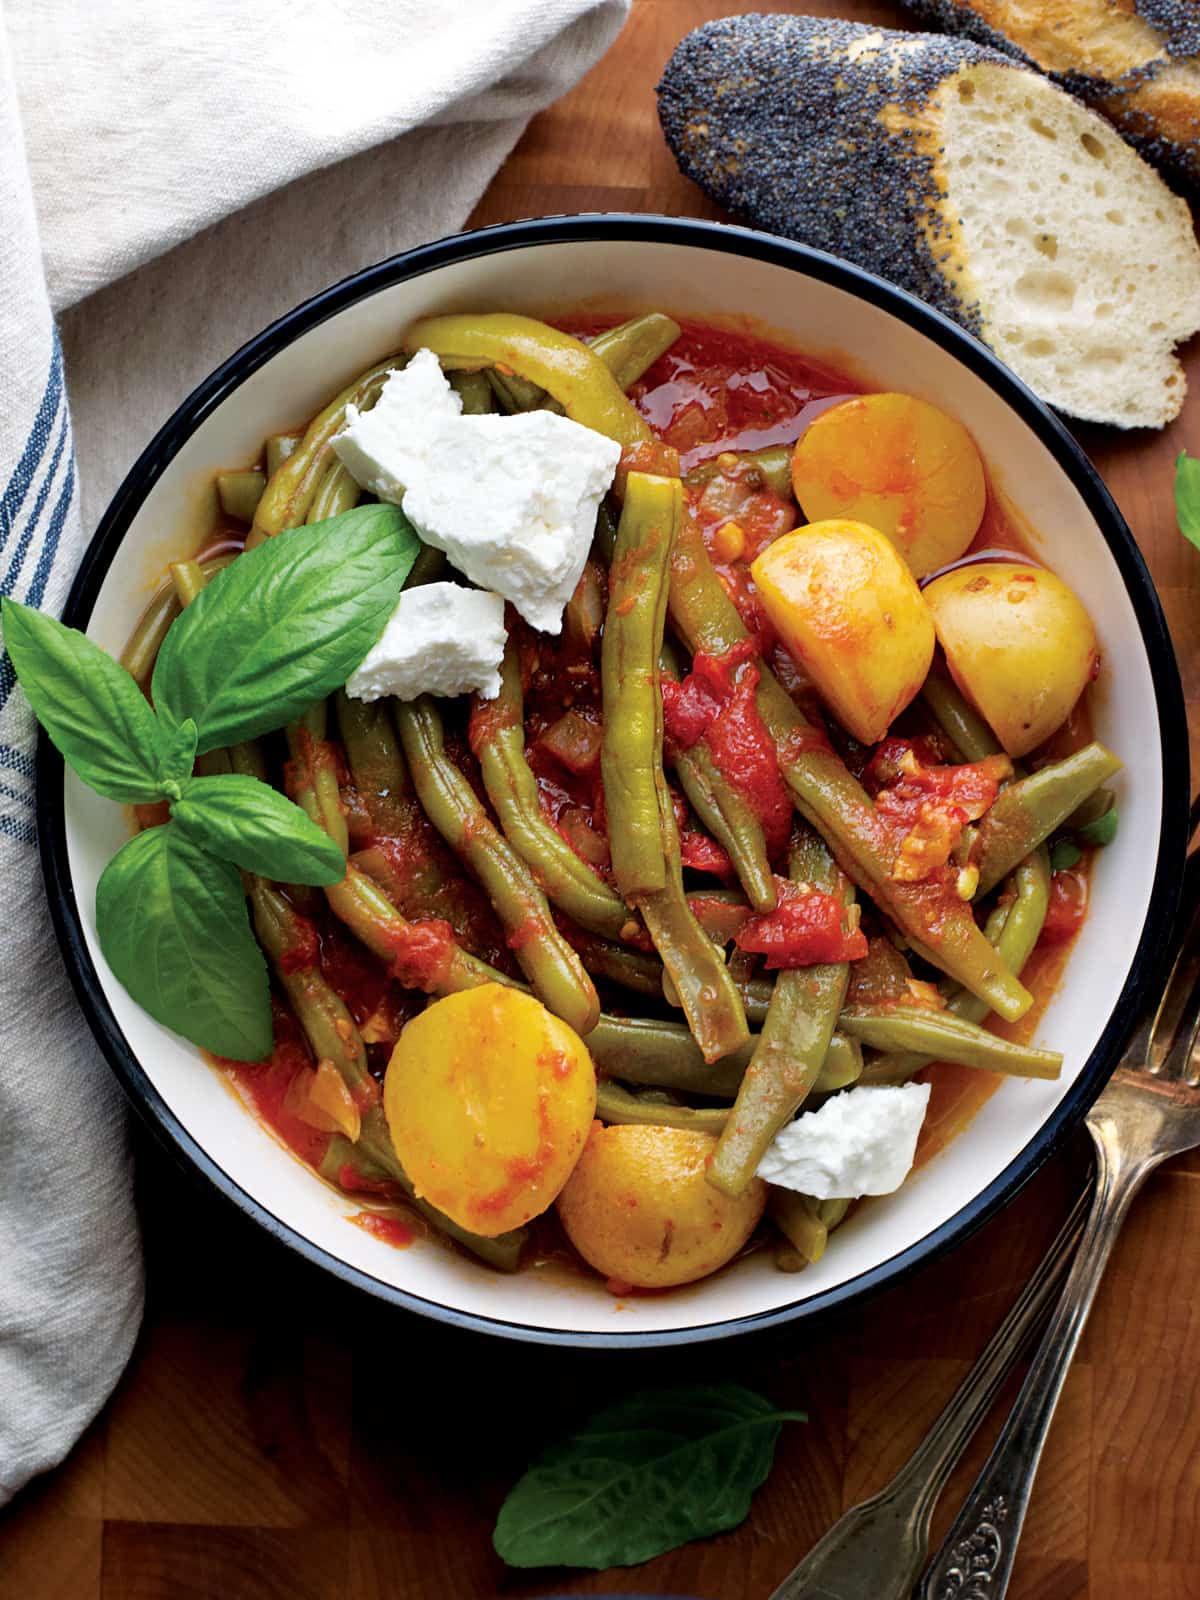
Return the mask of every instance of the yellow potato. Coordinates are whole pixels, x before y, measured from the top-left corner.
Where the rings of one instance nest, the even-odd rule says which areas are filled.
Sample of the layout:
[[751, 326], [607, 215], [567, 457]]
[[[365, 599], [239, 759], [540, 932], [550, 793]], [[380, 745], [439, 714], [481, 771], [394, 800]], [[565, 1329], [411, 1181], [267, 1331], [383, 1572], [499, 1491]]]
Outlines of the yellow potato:
[[807, 518], [813, 521], [838, 517], [864, 521], [889, 536], [916, 576], [921, 577], [954, 561], [966, 552], [984, 514], [987, 489], [981, 460], [971, 436], [959, 422], [929, 403], [901, 393], [876, 393], [848, 399], [821, 414], [798, 439], [793, 455], [792, 474], [796, 496]]
[[716, 1140], [713, 1136], [678, 1129], [641, 1125], [602, 1126], [597, 1123], [558, 1201], [558, 1212], [571, 1242], [586, 1261], [605, 1277], [640, 1288], [662, 1288], [693, 1281], [719, 1269], [741, 1249], [759, 1221], [765, 1205], [766, 1185], [755, 1178], [743, 1196], [731, 1199], [705, 1180]]
[[750, 567], [764, 610], [783, 643], [807, 673], [840, 722], [862, 743], [875, 743], [918, 692], [928, 672], [935, 645], [933, 623], [916, 580], [888, 539], [865, 523], [831, 519], [801, 527], [773, 542]]
[[533, 997], [494, 983], [438, 999], [404, 1028], [390, 1059], [384, 1086], [384, 1107], [395, 1150], [417, 1192], [466, 1229], [490, 1238], [524, 1223], [548, 1208], [569, 1176], [583, 1148], [595, 1109], [596, 1083], [591, 1055], [578, 1035]]
[[1032, 565], [1013, 562], [979, 562], [961, 567], [936, 579], [924, 591], [952, 678], [985, 719], [1008, 754], [1018, 758], [1041, 743], [1065, 721], [1099, 664], [1098, 644], [1091, 619], [1071, 589], [1052, 573]]

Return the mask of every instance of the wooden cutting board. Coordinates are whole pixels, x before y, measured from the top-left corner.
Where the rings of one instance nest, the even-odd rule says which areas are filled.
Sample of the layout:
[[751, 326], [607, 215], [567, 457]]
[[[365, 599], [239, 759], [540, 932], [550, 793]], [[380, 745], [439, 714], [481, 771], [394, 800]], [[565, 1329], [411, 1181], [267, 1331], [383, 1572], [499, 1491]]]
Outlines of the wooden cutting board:
[[[552, 1352], [456, 1335], [368, 1303], [291, 1259], [141, 1142], [140, 1189], [147, 1236], [149, 1299], [142, 1339], [116, 1395], [70, 1459], [0, 1514], [0, 1600], [473, 1600], [477, 1597], [622, 1594], [761, 1600], [844, 1508], [879, 1486], [907, 1456], [1011, 1302], [1083, 1183], [1090, 1157], [1082, 1135], [1045, 1168], [1010, 1208], [961, 1249], [847, 1315], [768, 1338], [644, 1356]], [[1196, 1600], [1200, 1583], [1200, 1165], [1192, 1156], [1152, 1177], [1118, 1245], [1049, 1441], [1011, 1592], [1014, 1600]], [[490, 1548], [497, 1505], [536, 1447], [570, 1415], [651, 1381], [736, 1377], [811, 1419], [784, 1432], [774, 1471], [741, 1530], [610, 1576], [507, 1573]], [[568, 96], [533, 122], [477, 209], [474, 224], [590, 209], [720, 215], [676, 170], [657, 127], [652, 89], [675, 42], [704, 19], [756, 8], [710, 0], [635, 0], [632, 18], [609, 56]], [[1181, 447], [1200, 454], [1200, 398], [1193, 397], [1180, 420], [1161, 434], [1078, 433], [1137, 534], [1167, 607], [1191, 705], [1200, 691], [1200, 558], [1174, 530], [1171, 466]], [[905, 14], [890, 4], [777, 4], [773, 7], [904, 27]], [[947, 1514], [960, 1500], [987, 1447], [983, 1437], [942, 1498]], [[1200, 357], [1192, 354], [1191, 383], [1200, 390]]]

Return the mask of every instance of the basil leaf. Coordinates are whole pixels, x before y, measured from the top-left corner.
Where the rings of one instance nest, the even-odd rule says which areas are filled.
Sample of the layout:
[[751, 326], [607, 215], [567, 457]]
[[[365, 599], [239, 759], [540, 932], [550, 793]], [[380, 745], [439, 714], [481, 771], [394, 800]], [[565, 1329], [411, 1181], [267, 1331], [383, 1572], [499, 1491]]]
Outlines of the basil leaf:
[[1177, 520], [1181, 533], [1194, 545], [1200, 548], [1200, 458], [1189, 456], [1186, 451], [1181, 451], [1176, 461], [1174, 491]]
[[1119, 819], [1119, 813], [1117, 807], [1113, 805], [1099, 817], [1077, 830], [1077, 838], [1092, 846], [1105, 846], [1111, 843], [1117, 834]]
[[381, 504], [358, 507], [326, 521], [288, 531], [241, 555], [207, 584], [168, 630], [154, 670], [151, 692], [159, 715], [177, 724], [190, 715], [198, 723], [198, 752], [256, 737], [285, 723], [344, 683], [382, 633], [421, 544], [399, 507]]
[[196, 752], [197, 730], [195, 722], [189, 717], [171, 733], [160, 732], [162, 748], [157, 765], [157, 772], [161, 793], [173, 799], [178, 799], [184, 783], [190, 781]]
[[643, 1562], [689, 1541], [724, 1531], [741, 1523], [748, 1513], [753, 1491], [767, 1478], [782, 1421], [806, 1419], [802, 1413], [778, 1411], [756, 1393], [732, 1383], [643, 1391], [593, 1416], [565, 1440], [547, 1449], [508, 1495], [499, 1514], [492, 1541], [498, 1553], [512, 1567], [562, 1565], [600, 1569]]
[[149, 704], [129, 673], [83, 634], [30, 607], [6, 598], [3, 603], [4, 642], [23, 690], [41, 724], [60, 753], [84, 781], [102, 795], [123, 803], [150, 802], [163, 793], [158, 770], [167, 744]]
[[1074, 867], [1082, 857], [1082, 852], [1072, 841], [1065, 839], [1059, 839], [1054, 844], [1050, 853], [1050, 863], [1052, 871], [1066, 870]]
[[107, 962], [130, 996], [156, 1020], [214, 1054], [240, 1060], [260, 1060], [272, 1053], [273, 1029], [265, 960], [250, 930], [244, 894], [238, 869], [200, 850], [172, 823], [147, 829], [126, 843], [102, 873], [96, 892], [97, 932]]
[[190, 779], [172, 809], [174, 824], [196, 845], [229, 862], [277, 881], [320, 885], [338, 883], [346, 874], [346, 860], [340, 848], [293, 802], [255, 777], [232, 774]]

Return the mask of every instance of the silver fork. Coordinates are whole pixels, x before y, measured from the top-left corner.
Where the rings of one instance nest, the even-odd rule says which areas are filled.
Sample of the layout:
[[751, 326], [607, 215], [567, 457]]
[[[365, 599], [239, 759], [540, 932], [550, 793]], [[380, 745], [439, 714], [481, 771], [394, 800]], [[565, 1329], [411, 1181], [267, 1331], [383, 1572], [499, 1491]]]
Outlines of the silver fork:
[[917, 1588], [915, 1600], [1001, 1600], [1007, 1590], [1038, 1463], [1061, 1390], [1106, 1264], [1132, 1200], [1150, 1173], [1163, 1161], [1200, 1145], [1200, 1076], [1194, 1054], [1200, 1025], [1200, 908], [1197, 903], [1200, 860], [1190, 857], [1185, 888], [1185, 929], [1164, 995], [1155, 1013], [1138, 1030], [1115, 1073], [1087, 1115], [1086, 1124], [1095, 1146], [1097, 1176], [1091, 1209], [1071, 1271], [1012, 1410], [963, 1507]]
[[[1097, 1179], [1076, 1261], [1016, 1405], [958, 1519], [932, 1561], [913, 1600], [1002, 1600], [1042, 1446], [1104, 1265], [1133, 1196], [1154, 1165], [1200, 1143], [1200, 1098], [1190, 1066], [1200, 1013], [1200, 853], [1189, 859], [1180, 922], [1184, 932], [1162, 1000], [1136, 1031], [1111, 1081], [1088, 1114], [1087, 1125], [1096, 1145]], [[1030, 1282], [918, 1449], [889, 1485], [845, 1513], [772, 1594], [769, 1600], [908, 1600], [926, 1554], [930, 1516], [948, 1475], [986, 1413], [1008, 1372], [1050, 1305], [1081, 1227], [1088, 1199], [1083, 1194]]]

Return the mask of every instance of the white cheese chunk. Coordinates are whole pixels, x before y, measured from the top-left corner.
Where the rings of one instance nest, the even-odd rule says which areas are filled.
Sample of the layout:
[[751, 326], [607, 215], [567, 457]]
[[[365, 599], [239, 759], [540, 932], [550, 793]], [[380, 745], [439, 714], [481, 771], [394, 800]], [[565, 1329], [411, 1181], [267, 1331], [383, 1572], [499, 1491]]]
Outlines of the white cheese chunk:
[[778, 1132], [759, 1164], [758, 1175], [771, 1183], [822, 1199], [888, 1194], [899, 1188], [912, 1166], [931, 1091], [929, 1085], [912, 1083], [901, 1086], [858, 1086], [833, 1096], [816, 1111], [804, 1113]]
[[431, 351], [423, 350], [387, 381], [373, 410], [361, 414], [348, 407], [346, 428], [332, 444], [357, 482], [381, 498], [400, 504], [423, 539], [440, 550], [472, 581], [507, 598], [533, 627], [552, 634], [560, 631], [563, 610], [578, 582], [591, 546], [598, 504], [612, 482], [621, 452], [616, 442], [553, 412], [536, 411], [513, 415], [460, 415], [461, 398], [451, 389]]
[[404, 591], [378, 642], [346, 683], [346, 693], [353, 698], [367, 702], [391, 694], [408, 701], [423, 693], [450, 696], [476, 689], [485, 699], [495, 698], [501, 686], [499, 668], [505, 649], [504, 599], [499, 595], [449, 582], [435, 582]]

